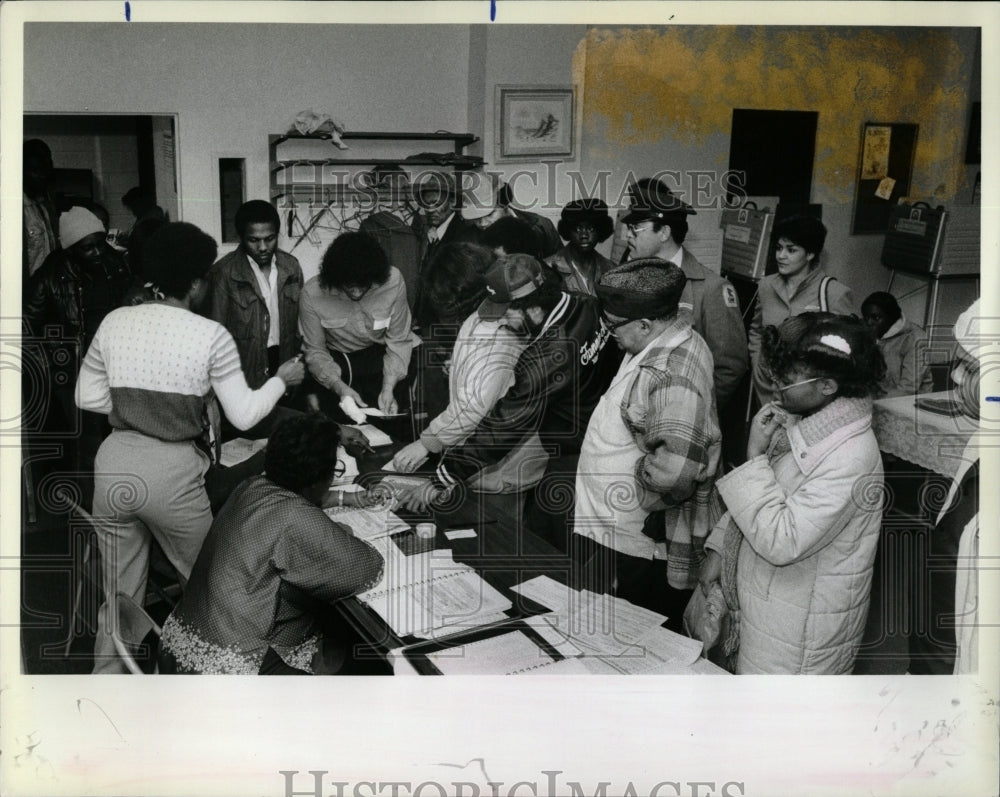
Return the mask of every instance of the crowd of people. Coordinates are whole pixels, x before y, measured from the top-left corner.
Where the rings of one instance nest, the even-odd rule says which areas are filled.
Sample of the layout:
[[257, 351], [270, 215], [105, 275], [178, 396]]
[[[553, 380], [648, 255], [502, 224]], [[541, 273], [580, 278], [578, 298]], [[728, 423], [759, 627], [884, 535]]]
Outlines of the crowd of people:
[[[57, 216], [45, 197], [41, 142], [25, 143], [24, 321], [33, 340], [71, 341], [76, 360], [41, 347], [58, 424], [84, 417], [78, 456], [81, 472], [91, 471], [106, 594], [123, 591], [141, 603], [154, 539], [179, 574], [185, 592], [163, 629], [164, 668], [178, 672], [337, 672], [345, 658], [335, 641], [317, 637], [313, 609], [373, 585], [382, 571], [381, 557], [320, 508], [367, 503], [372, 495], [329, 490], [340, 444], [359, 454], [368, 444], [349, 424], [357, 408], [372, 407], [401, 422], [392, 468], [412, 477], [399, 505], [417, 513], [488, 512], [490, 499], [518, 508], [530, 528], [573, 558], [580, 584], [667, 615], [667, 627], [685, 634], [684, 615], [695, 594], [721, 596], [730, 622], [718, 649], [735, 673], [850, 673], [867, 617], [883, 505], [864, 486], [882, 483], [882, 461], [872, 427], [873, 399], [914, 394], [931, 388], [920, 328], [905, 318], [890, 293], [874, 293], [858, 306], [849, 288], [827, 274], [821, 262], [827, 229], [812, 216], [788, 217], [773, 229], [777, 272], [760, 280], [755, 312], [747, 330], [733, 284], [701, 264], [684, 245], [693, 209], [656, 179], [639, 180], [629, 191], [626, 256], [617, 264], [596, 251], [616, 228], [607, 204], [597, 197], [573, 200], [556, 223], [519, 209], [503, 184], [461, 204], [453, 176], [439, 173], [415, 186], [418, 263], [399, 264], [366, 232], [342, 232], [324, 252], [318, 275], [307, 281], [296, 258], [278, 248], [281, 219], [270, 202], [249, 200], [235, 214], [240, 246], [218, 260], [216, 241], [193, 225], [157, 217], [145, 201], [135, 227], [137, 246], [120, 255], [106, 241], [106, 228], [92, 211], [78, 205]], [[725, 464], [720, 414], [743, 411], [735, 397], [749, 379], [759, 406], [747, 430], [745, 456]], [[236, 436], [268, 438], [267, 449], [233, 469], [219, 465], [219, 444]], [[120, 672], [102, 609], [94, 672]], [[943, 620], [929, 660], [953, 667], [957, 642]], [[556, 507], [545, 489], [558, 479], [572, 486], [573, 501]], [[969, 412], [978, 412], [969, 349], [962, 349]], [[417, 266], [413, 296], [400, 272]]]

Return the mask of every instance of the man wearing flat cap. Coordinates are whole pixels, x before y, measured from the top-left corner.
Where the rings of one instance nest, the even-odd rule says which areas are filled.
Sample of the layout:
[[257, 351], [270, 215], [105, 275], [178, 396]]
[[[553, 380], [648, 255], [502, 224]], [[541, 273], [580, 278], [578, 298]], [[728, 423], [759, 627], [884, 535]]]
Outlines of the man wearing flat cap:
[[[590, 572], [611, 574], [611, 583], [591, 583], [592, 588], [608, 592], [667, 616], [669, 628], [681, 632], [683, 611], [697, 582], [705, 538], [722, 511], [713, 489], [721, 452], [721, 440], [712, 385], [712, 358], [704, 339], [692, 329], [688, 316], [677, 309], [687, 280], [677, 265], [650, 257], [627, 262], [603, 275], [597, 287], [604, 325], [626, 355], [617, 373], [590, 418], [578, 463], [573, 532], [590, 540]], [[650, 534], [645, 520], [652, 510], [664, 510], [664, 523]]]
[[683, 246], [688, 230], [687, 216], [695, 214], [695, 210], [678, 198], [660, 180], [646, 179], [638, 182], [631, 190], [632, 201], [629, 212], [622, 220], [627, 226], [631, 259], [657, 258], [676, 264], [685, 274], [687, 281], [680, 303], [681, 312], [688, 315], [694, 329], [706, 340], [714, 361], [714, 381], [717, 405], [724, 409], [728, 400], [733, 396], [749, 366], [748, 344], [736, 293], [732, 284], [705, 267]]
[[[570, 457], [574, 462], [591, 414], [617, 368], [618, 353], [606, 344], [609, 334], [602, 328], [595, 298], [563, 292], [558, 284], [546, 275], [546, 266], [528, 254], [501, 256], [486, 275], [488, 295], [476, 312], [485, 320], [499, 320], [527, 343], [514, 367], [514, 384], [462, 444], [445, 450], [439, 459], [432, 484], [422, 491], [421, 502], [409, 506], [418, 509], [430, 502], [443, 502], [449, 493], [463, 483], [462, 490], [481, 480], [491, 469], [501, 465], [510, 452], [530, 447], [537, 451], [536, 435], [550, 460]], [[503, 492], [519, 492], [531, 485], [519, 481], [506, 486]], [[520, 469], [522, 476], [530, 471], [535, 481], [542, 475], [540, 467]]]

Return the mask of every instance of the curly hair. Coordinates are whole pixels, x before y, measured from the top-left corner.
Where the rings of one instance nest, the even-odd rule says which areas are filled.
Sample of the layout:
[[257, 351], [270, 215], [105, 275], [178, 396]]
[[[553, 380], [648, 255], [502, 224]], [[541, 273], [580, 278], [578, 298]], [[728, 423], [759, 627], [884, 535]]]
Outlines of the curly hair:
[[267, 478], [287, 490], [298, 492], [320, 481], [332, 481], [335, 474], [340, 433], [339, 426], [322, 413], [315, 412], [292, 417], [280, 423], [269, 436], [265, 453], [264, 472]]
[[787, 377], [792, 371], [800, 370], [810, 375], [834, 379], [838, 385], [837, 395], [847, 397], [875, 396], [880, 392], [879, 383], [884, 377], [886, 370], [885, 361], [870, 330], [861, 320], [853, 316], [844, 316], [825, 313], [809, 313], [787, 319], [778, 327], [768, 326], [762, 332], [762, 353], [766, 366], [778, 379]]
[[446, 323], [460, 322], [469, 316], [481, 302], [486, 294], [485, 274], [495, 260], [493, 253], [485, 247], [469, 243], [455, 243], [442, 245], [433, 256], [426, 268], [427, 291], [432, 305], [436, 309], [441, 320]]
[[485, 229], [481, 236], [481, 243], [491, 249], [503, 247], [505, 254], [528, 254], [541, 260], [542, 246], [542, 241], [530, 223], [515, 217], [505, 217], [495, 222]]
[[217, 256], [217, 245], [214, 239], [194, 225], [186, 222], [170, 222], [156, 230], [144, 244], [142, 266], [145, 276], [165, 294], [174, 298], [184, 299], [196, 279], [204, 279]]
[[557, 226], [557, 230], [562, 239], [568, 241], [573, 231], [578, 224], [588, 223], [595, 226], [597, 243], [603, 242], [614, 233], [614, 223], [609, 214], [608, 206], [604, 201], [597, 198], [585, 198], [570, 202], [562, 209], [560, 219]]
[[322, 288], [343, 290], [347, 286], [370, 287], [383, 285], [389, 280], [391, 266], [386, 254], [375, 238], [360, 232], [346, 232], [337, 237], [328, 248], [323, 256], [320, 268], [319, 283]]
[[262, 200], [250, 200], [239, 207], [235, 213], [234, 223], [237, 234], [242, 239], [245, 235], [248, 227], [253, 224], [273, 224], [276, 233], [280, 233], [280, 219], [277, 209], [269, 202]]

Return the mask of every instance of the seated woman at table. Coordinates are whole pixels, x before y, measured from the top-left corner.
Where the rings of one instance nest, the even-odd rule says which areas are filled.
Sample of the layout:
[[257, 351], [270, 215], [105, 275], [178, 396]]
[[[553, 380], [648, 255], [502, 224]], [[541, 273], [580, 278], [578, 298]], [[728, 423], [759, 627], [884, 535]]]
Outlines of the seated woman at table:
[[808, 324], [796, 339], [784, 340], [775, 327], [764, 330], [762, 352], [779, 383], [780, 402], [765, 405], [753, 419], [747, 449], [747, 462], [716, 481], [728, 511], [709, 537], [700, 579], [705, 592], [719, 577], [731, 611], [738, 616], [738, 673], [850, 674], [867, 618], [875, 555], [881, 526], [883, 477], [878, 445], [872, 427], [872, 397], [885, 370], [882, 357], [860, 319], [839, 317]]
[[316, 393], [320, 409], [338, 420], [345, 418], [338, 406], [340, 399], [351, 398], [359, 407], [374, 406], [386, 414], [395, 414], [407, 405], [407, 377], [413, 350], [421, 341], [412, 331], [404, 281], [399, 271], [390, 265], [386, 255], [375, 239], [363, 233], [347, 232], [335, 239], [322, 258], [320, 273], [305, 284], [300, 297], [299, 320], [307, 368], [318, 386]]
[[780, 325], [785, 319], [807, 311], [819, 311], [845, 315], [855, 314], [857, 309], [850, 289], [829, 275], [819, 261], [828, 231], [820, 220], [807, 216], [794, 216], [783, 220], [775, 225], [773, 234], [778, 272], [762, 278], [759, 283], [755, 313], [748, 334], [748, 340], [754, 389], [761, 405], [779, 398], [773, 391], [770, 376], [766, 371], [761, 353], [761, 340], [764, 327]]
[[338, 426], [319, 412], [283, 420], [270, 437], [266, 451], [264, 475], [246, 480], [233, 494], [211, 526], [182, 597], [162, 628], [161, 672], [228, 674], [333, 674], [339, 670], [347, 652], [344, 641], [319, 635], [316, 609], [372, 587], [380, 580], [384, 560], [369, 544], [354, 537], [349, 528], [330, 519], [321, 509], [337, 467]]
[[487, 248], [470, 244], [451, 244], [443, 247], [428, 267], [427, 283], [432, 305], [437, 309], [443, 322], [461, 325], [454, 341], [448, 368], [448, 385], [449, 401], [447, 407], [433, 419], [417, 440], [400, 450], [392, 461], [399, 472], [411, 472], [424, 463], [430, 454], [438, 454], [446, 448], [462, 444], [514, 382], [514, 364], [528, 342], [513, 333], [501, 320], [483, 320], [476, 311], [487, 294], [485, 275], [495, 258]]
[[886, 363], [886, 374], [880, 385], [886, 397], [902, 396], [933, 391], [933, 382], [929, 364], [924, 356], [926, 345], [926, 334], [923, 329], [905, 318], [895, 297], [886, 292], [876, 292], [869, 295], [864, 301], [861, 309], [864, 320], [875, 337]]

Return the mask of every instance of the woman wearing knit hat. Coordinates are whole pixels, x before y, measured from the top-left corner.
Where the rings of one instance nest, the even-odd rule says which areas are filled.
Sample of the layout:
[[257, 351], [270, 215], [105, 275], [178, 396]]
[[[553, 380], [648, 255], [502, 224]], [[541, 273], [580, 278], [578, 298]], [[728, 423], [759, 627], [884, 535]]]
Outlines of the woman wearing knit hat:
[[[49, 431], [65, 432], [71, 471], [86, 472], [107, 428], [106, 420], [101, 416], [86, 412], [80, 419], [73, 400], [73, 390], [82, 357], [105, 316], [123, 303], [130, 284], [130, 275], [123, 258], [105, 242], [105, 227], [93, 212], [75, 205], [60, 217], [58, 226], [61, 248], [51, 252], [30, 279], [24, 291], [23, 317], [29, 336], [39, 342], [29, 349], [29, 355], [40, 348], [44, 353], [44, 363], [39, 364], [47, 374], [46, 385], [34, 387], [33, 395], [25, 395], [26, 409], [48, 401], [50, 408]], [[84, 485], [81, 492], [89, 496], [89, 489]]]
[[569, 202], [563, 209], [557, 230], [567, 244], [546, 261], [558, 274], [564, 289], [568, 291], [594, 295], [596, 286], [603, 274], [614, 264], [596, 251], [596, 246], [610, 237], [614, 230], [614, 225], [605, 202], [596, 198], [586, 198]]

